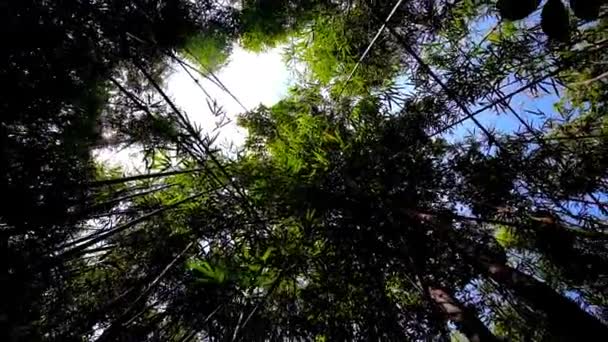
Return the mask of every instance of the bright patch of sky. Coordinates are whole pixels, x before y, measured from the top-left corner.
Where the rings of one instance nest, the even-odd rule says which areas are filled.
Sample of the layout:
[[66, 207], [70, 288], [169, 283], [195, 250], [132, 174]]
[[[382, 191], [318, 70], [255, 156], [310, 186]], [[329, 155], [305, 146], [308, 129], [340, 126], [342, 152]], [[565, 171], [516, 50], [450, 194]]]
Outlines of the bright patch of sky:
[[[275, 104], [286, 95], [289, 87], [292, 83], [292, 75], [282, 57], [283, 47], [279, 47], [260, 53], [249, 52], [235, 45], [228, 64], [214, 74], [222, 83], [239, 101], [248, 110], [254, 109], [261, 104], [268, 106]], [[167, 92], [175, 102], [195, 124], [203, 128], [204, 132], [213, 136], [216, 132], [216, 124], [219, 120], [212, 113], [207, 103], [207, 96], [196, 83], [189, 74], [176, 64], [173, 72], [166, 81]], [[243, 145], [247, 133], [235, 123], [237, 116], [246, 110], [226, 92], [197, 73], [191, 72], [192, 76], [196, 78], [200, 85], [223, 110], [226, 115], [227, 123], [219, 129], [219, 135], [216, 141], [217, 146], [227, 148], [232, 144], [236, 147]], [[126, 149], [104, 149], [95, 153], [95, 158], [106, 165], [123, 167], [127, 173], [137, 173], [143, 170], [142, 156], [136, 148]]]
[[[282, 57], [282, 47], [275, 48], [263, 53], [254, 53], [235, 46], [229, 63], [215, 75], [248, 111], [262, 104], [268, 106], [275, 104], [286, 95], [291, 81], [290, 73]], [[201, 126], [208, 132], [212, 132], [215, 128], [215, 122], [219, 120], [214, 117], [206, 102], [206, 96], [190, 76], [183, 70], [177, 68], [176, 72], [170, 76], [167, 83], [170, 96], [174, 99], [176, 104], [186, 112], [189, 118]], [[213, 99], [223, 108], [230, 122], [221, 128], [220, 134], [217, 143], [233, 143], [238, 146], [243, 144], [246, 135], [243, 129], [236, 124], [237, 115], [244, 112], [244, 108], [226, 92], [208, 80], [199, 75], [192, 75], [197, 77], [200, 84]]]

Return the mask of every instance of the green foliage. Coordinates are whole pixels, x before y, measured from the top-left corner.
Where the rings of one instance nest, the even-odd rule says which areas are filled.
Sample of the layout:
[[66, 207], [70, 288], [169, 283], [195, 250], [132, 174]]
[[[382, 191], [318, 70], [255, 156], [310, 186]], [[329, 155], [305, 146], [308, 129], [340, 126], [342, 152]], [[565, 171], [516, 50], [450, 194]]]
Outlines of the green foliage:
[[528, 247], [527, 242], [521, 235], [517, 233], [515, 228], [502, 225], [501, 227], [500, 225], [495, 228], [494, 237], [501, 246], [505, 248], [515, 248]]
[[[487, 1], [403, 2], [348, 84], [346, 80], [395, 3], [386, 1], [364, 2], [245, 1], [240, 8], [227, 8], [212, 1], [176, 2], [114, 2], [15, 5], [2, 25], [27, 33], [37, 49], [4, 51], [1, 74], [15, 85], [2, 108], [2, 192], [9, 200], [0, 212], [2, 284], [6, 286], [0, 305], [0, 327], [12, 340], [73, 341], [94, 338], [99, 341], [276, 340], [354, 341], [435, 340], [498, 340], [492, 334], [522, 340], [589, 340], [606, 332], [598, 310], [584, 310], [573, 299], [604, 307], [608, 258], [604, 206], [608, 168], [605, 136], [605, 82], [601, 78], [604, 62], [605, 19], [589, 24], [577, 33], [585, 41], [573, 46], [547, 45], [532, 22], [502, 22], [481, 35], [477, 30], [490, 12]], [[277, 104], [243, 113], [238, 122], [250, 132], [243, 150], [229, 158], [217, 152], [162, 91], [169, 50], [182, 51], [212, 70], [223, 65], [237, 36], [246, 47], [259, 51], [294, 38], [289, 57], [307, 67], [302, 82]], [[134, 178], [91, 162], [90, 150], [99, 146], [135, 146], [145, 151], [147, 160], [143, 174]], [[448, 127], [485, 103], [491, 103], [477, 118], [496, 110], [520, 118], [521, 130], [495, 131], [487, 127], [466, 137], [449, 134]], [[558, 82], [572, 83], [556, 113], [535, 118], [504, 94], [524, 84], [532, 94], [562, 90]], [[414, 85], [407, 92], [395, 86], [404, 80]], [[588, 132], [600, 135], [577, 139]], [[527, 133], [527, 119], [535, 130]], [[510, 9], [530, 11], [532, 6]]]
[[[389, 46], [385, 40], [380, 40], [377, 45], [360, 65], [356, 74], [346, 83], [347, 77], [355, 66], [376, 32], [371, 30], [369, 26], [363, 24], [371, 20], [368, 13], [358, 9], [353, 9], [346, 15], [338, 15], [330, 13], [316, 17], [287, 47], [287, 63], [302, 64], [306, 66], [312, 78], [324, 86], [332, 86], [332, 96], [344, 91], [348, 94], [365, 94], [372, 89], [386, 86], [389, 80], [393, 78], [398, 70], [396, 63], [396, 57], [390, 53]], [[382, 57], [375, 52], [384, 51]]]
[[184, 48], [186, 52], [186, 56], [193, 60], [196, 64], [200, 64], [205, 70], [216, 71], [223, 67], [228, 61], [232, 48], [232, 43], [227, 35], [217, 34], [213, 35], [207, 34], [199, 34], [189, 38]]
[[205, 261], [196, 261], [192, 260], [187, 263], [187, 268], [195, 273], [198, 281], [205, 282], [211, 282], [219, 284], [223, 284], [228, 276], [228, 272], [222, 264], [218, 263], [212, 266], [209, 262]]
[[248, 0], [243, 2], [243, 7], [240, 14], [242, 29], [240, 41], [241, 45], [248, 49], [256, 52], [260, 52], [286, 42], [291, 35], [295, 33], [313, 17], [315, 10], [319, 10], [326, 4], [323, 2], [310, 1], [268, 0]]
[[511, 21], [507, 21], [502, 23], [501, 23], [498, 29], [493, 30], [489, 34], [487, 39], [490, 43], [494, 44], [498, 44], [505, 40], [509, 41], [510, 40], [512, 41], [515, 36], [518, 32], [518, 28], [517, 28], [516, 24]]
[[470, 340], [463, 334], [457, 331], [452, 331], [450, 334], [450, 341], [453, 342], [469, 342]]
[[333, 148], [346, 148], [345, 144], [340, 135], [325, 117], [315, 114], [321, 109], [313, 102], [319, 95], [307, 94], [301, 97], [283, 100], [271, 108], [260, 107], [256, 110], [241, 117], [239, 123], [249, 129], [251, 136], [248, 141], [249, 145], [253, 147], [264, 145], [264, 153], [269, 153], [277, 167], [294, 175], [314, 176], [316, 172], [326, 170], [329, 162], [327, 153]]
[[406, 280], [396, 275], [392, 275], [386, 282], [386, 289], [388, 297], [390, 298], [400, 305], [405, 308], [410, 308], [422, 307], [424, 304], [424, 299], [421, 293], [414, 288], [412, 288], [411, 284], [408, 284]]

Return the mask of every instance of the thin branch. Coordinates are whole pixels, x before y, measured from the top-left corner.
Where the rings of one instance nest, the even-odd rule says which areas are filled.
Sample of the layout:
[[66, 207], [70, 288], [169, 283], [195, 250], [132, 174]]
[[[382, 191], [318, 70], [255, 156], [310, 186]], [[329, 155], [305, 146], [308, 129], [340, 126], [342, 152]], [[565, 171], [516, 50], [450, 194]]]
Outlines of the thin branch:
[[365, 58], [370, 51], [377, 40], [383, 32], [387, 25], [390, 20], [400, 5], [402, 4], [403, 0], [398, 0], [392, 9], [371, 41], [349, 74], [345, 82], [338, 95], [338, 99], [340, 97], [357, 70], [361, 63]]
[[93, 211], [98, 208], [102, 208], [116, 203], [135, 198], [147, 195], [164, 190], [178, 185], [176, 184], [168, 184], [163, 186], [154, 188], [143, 192], [138, 192], [131, 194], [115, 198], [113, 198], [103, 202], [95, 203], [89, 208], [89, 211]]
[[114, 331], [120, 327], [128, 325], [131, 320], [124, 322], [126, 320], [127, 316], [135, 307], [135, 305], [151, 292], [152, 290], [167, 273], [188, 250], [194, 246], [195, 242], [196, 241], [192, 241], [158, 274], [156, 278], [147, 285], [142, 292], [136, 299], [132, 301], [127, 309], [123, 312], [121, 316], [108, 327], [104, 333], [97, 341], [102, 341], [106, 340], [111, 337]]
[[456, 104], [466, 115], [467, 118], [472, 120], [475, 125], [482, 131], [490, 143], [500, 147], [499, 143], [491, 133], [476, 119], [474, 115], [460, 99], [455, 95], [430, 67], [406, 42], [405, 38], [389, 25], [388, 28], [392, 35], [396, 37], [399, 42], [406, 52], [411, 55], [426, 72]]
[[265, 303], [266, 301], [278, 286], [285, 272], [284, 268], [277, 276], [267, 293], [263, 297], [250, 312], [247, 317], [242, 324], [237, 324], [237, 325], [233, 334], [232, 341], [237, 341], [238, 333], [247, 325], [249, 321], [252, 317], [257, 311], [261, 305]]
[[179, 170], [164, 172], [153, 173], [143, 174], [125, 177], [120, 178], [108, 179], [96, 181], [86, 183], [84, 184], [90, 187], [99, 187], [119, 184], [134, 181], [147, 179], [160, 178], [176, 175], [196, 172], [200, 172], [206, 170], [203, 168], [195, 168], [197, 169], [183, 170]]
[[558, 68], [543, 76], [525, 85], [502, 97], [491, 102], [472, 112], [468, 115], [447, 125], [432, 133], [429, 137], [434, 137], [460, 124], [469, 119], [473, 118], [479, 114], [511, 98], [516, 95], [533, 87], [547, 79], [551, 77], [555, 76], [564, 70], [562, 68]]
[[608, 71], [605, 72], [597, 76], [590, 79], [578, 82], [571, 83], [568, 85], [573, 86], [581, 86], [588, 85], [594, 82], [599, 81], [603, 79], [608, 77]]
[[[190, 50], [186, 49], [186, 52], [197, 61], [200, 66], [205, 69], [205, 70], [211, 77], [210, 81], [217, 85], [232, 98], [239, 104], [244, 111], [249, 111], [238, 98], [233, 94], [215, 74], [215, 73], [198, 60], [198, 59]], [[209, 76], [199, 71], [198, 72], [205, 78], [209, 79]]]
[[[64, 249], [71, 246], [76, 246], [73, 248], [65, 251], [54, 258], [56, 260], [62, 260], [67, 257], [72, 256], [89, 247], [107, 238], [126, 230], [127, 229], [147, 220], [164, 212], [201, 197], [209, 193], [209, 191], [205, 191], [188, 197], [162, 208], [155, 210], [136, 219], [130, 221], [117, 227], [111, 229], [107, 231], [92, 234], [67, 243], [59, 249]], [[210, 190], [215, 192], [216, 189]]]
[[[257, 211], [250, 202], [247, 196], [240, 187], [235, 185], [234, 179], [219, 160], [215, 154], [211, 151], [209, 147], [200, 137], [191, 125], [185, 116], [166, 93], [154, 79], [145, 69], [141, 64], [134, 62], [140, 70], [164, 100], [172, 109], [175, 113], [182, 121], [193, 138], [197, 139], [207, 156], [218, 169], [228, 182], [234, 189], [238, 196], [233, 196], [244, 203], [245, 209], [251, 216], [252, 212], [256, 219], [260, 220]], [[221, 181], [213, 171], [208, 170], [210, 176], [221, 185]], [[268, 231], [267, 227], [263, 226], [264, 230]]]
[[[188, 342], [192, 340], [196, 335], [198, 333], [204, 329], [192, 329], [194, 330], [190, 333], [184, 336], [179, 342]], [[203, 325], [206, 324], [221, 308], [224, 304], [220, 304], [203, 320], [203, 322], [199, 324]]]

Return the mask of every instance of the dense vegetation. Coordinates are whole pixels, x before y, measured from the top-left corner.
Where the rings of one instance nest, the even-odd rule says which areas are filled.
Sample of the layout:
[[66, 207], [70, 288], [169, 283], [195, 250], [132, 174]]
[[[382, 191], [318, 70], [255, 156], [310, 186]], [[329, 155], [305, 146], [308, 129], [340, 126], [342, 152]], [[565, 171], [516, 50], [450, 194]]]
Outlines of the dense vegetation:
[[[237, 3], [208, 0], [111, 0], [19, 1], [3, 1], [0, 22], [6, 42], [0, 53], [0, 78], [5, 85], [0, 106], [0, 284], [0, 340], [5, 341], [397, 341], [596, 341], [608, 335], [608, 126], [606, 121], [608, 94], [608, 8], [603, 1], [428, 0], [386, 1], [245, 0]], [[216, 149], [212, 135], [197, 127], [166, 93], [166, 76], [175, 70], [200, 74], [221, 84], [215, 73], [226, 64], [235, 43], [256, 52], [282, 45], [287, 61], [304, 69], [288, 96], [271, 107], [262, 106], [239, 115], [239, 123], [249, 131], [246, 143], [235, 155]], [[100, 149], [128, 147], [143, 151], [143, 172], [132, 175], [100, 163], [92, 156]], [[210, 101], [209, 106], [219, 114], [223, 110]]]

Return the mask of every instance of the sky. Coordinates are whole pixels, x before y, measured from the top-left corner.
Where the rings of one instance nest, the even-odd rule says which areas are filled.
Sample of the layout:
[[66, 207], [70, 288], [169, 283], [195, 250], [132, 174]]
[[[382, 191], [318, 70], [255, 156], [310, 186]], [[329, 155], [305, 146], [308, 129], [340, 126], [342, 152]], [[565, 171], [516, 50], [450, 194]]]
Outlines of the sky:
[[[293, 82], [293, 75], [283, 60], [282, 53], [284, 47], [279, 47], [260, 53], [247, 51], [235, 44], [229, 62], [215, 74], [232, 94], [239, 100], [240, 104], [227, 93], [210, 81], [193, 72], [189, 74], [177, 65], [172, 65], [172, 72], [166, 81], [166, 90], [173, 100], [188, 116], [191, 120], [211, 135], [215, 134], [216, 123], [221, 121], [212, 115], [207, 102], [207, 96], [191, 77], [196, 77], [200, 85], [225, 112], [228, 123], [220, 129], [216, 145], [227, 151], [231, 143], [237, 147], [243, 145], [247, 133], [236, 124], [236, 117], [244, 111], [242, 104], [248, 110], [263, 104], [268, 106], [276, 103], [286, 95], [289, 87]], [[127, 173], [136, 173], [143, 170], [142, 157], [136, 149], [116, 150], [105, 150], [96, 152], [97, 159], [109, 165], [123, 167]], [[476, 116], [484, 127], [495, 128], [499, 131], [508, 132], [516, 130], [520, 125], [512, 115], [508, 114], [497, 115], [489, 110]], [[558, 99], [554, 96], [545, 95], [541, 98], [534, 98], [527, 94], [520, 94], [512, 102], [514, 108], [521, 113], [523, 109], [551, 112], [552, 104]], [[458, 126], [447, 136], [449, 140], [457, 140], [471, 133], [480, 134], [479, 129], [468, 120]], [[528, 120], [534, 116], [524, 115]]]
[[[246, 51], [236, 44], [228, 63], [215, 74], [222, 83], [239, 101], [248, 110], [263, 104], [268, 106], [274, 104], [287, 94], [288, 89], [292, 81], [292, 76], [282, 58], [283, 47], [279, 47], [260, 53]], [[180, 108], [195, 123], [203, 128], [206, 133], [215, 134], [214, 130], [218, 119], [212, 115], [207, 102], [207, 96], [200, 88], [187, 72], [175, 64], [172, 73], [166, 81], [166, 91]], [[224, 111], [229, 123], [222, 127], [216, 143], [220, 147], [228, 148], [230, 143], [239, 146], [243, 144], [246, 136], [245, 131], [236, 125], [236, 116], [244, 111], [243, 107], [228, 94], [210, 81], [195, 73], [191, 72], [192, 76], [196, 77], [199, 83]], [[94, 153], [97, 160], [111, 166], [121, 166], [127, 174], [138, 173], [143, 170], [142, 155], [135, 149], [105, 149]]]
[[[211, 135], [215, 135], [214, 129], [220, 120], [212, 115], [207, 103], [207, 96], [191, 77], [195, 76], [202, 87], [224, 110], [229, 123], [221, 128], [216, 145], [226, 151], [231, 143], [238, 147], [243, 145], [246, 135], [245, 131], [236, 124], [236, 115], [263, 104], [268, 106], [274, 104], [286, 95], [289, 85], [293, 83], [292, 73], [283, 60], [282, 53], [284, 47], [279, 47], [260, 53], [247, 51], [235, 44], [228, 63], [216, 73], [217, 77], [236, 98], [244, 105], [245, 109], [225, 91], [195, 72], [188, 73], [176, 64], [172, 66], [173, 71], [166, 83], [167, 92], [178, 106], [186, 113], [189, 118]], [[523, 93], [513, 98], [511, 103], [514, 109], [528, 120], [535, 121], [535, 115], [526, 114], [526, 110], [552, 112], [552, 106], [559, 98], [553, 94], [535, 98], [529, 94]], [[96, 154], [98, 159], [112, 165], [120, 165], [127, 168], [127, 173], [136, 172], [141, 166], [141, 156], [138, 156], [135, 150], [105, 150]], [[506, 133], [518, 130], [521, 125], [514, 116], [508, 113], [498, 114], [489, 109], [475, 116], [485, 127]], [[449, 140], [459, 140], [463, 137], [472, 133], [477, 135], [481, 133], [470, 119], [444, 135]], [[479, 37], [484, 36], [495, 24], [495, 20], [483, 19], [477, 26]], [[473, 110], [483, 104], [477, 104], [470, 107]], [[539, 122], [531, 123], [535, 127]]]
[[[235, 44], [229, 63], [217, 72], [216, 76], [248, 111], [262, 104], [269, 106], [274, 104], [287, 94], [288, 87], [291, 83], [291, 76], [282, 58], [282, 46], [260, 53], [248, 52]], [[188, 114], [189, 118], [210, 131], [214, 130], [217, 119], [211, 113], [206, 102], [206, 96], [187, 73], [176, 66], [176, 72], [168, 78], [168, 92], [175, 102], [179, 106]], [[245, 132], [236, 125], [236, 116], [244, 111], [240, 104], [224, 91], [210, 81], [203, 78], [199, 75], [195, 75], [204, 89], [224, 110], [231, 122], [222, 128], [218, 139], [218, 143], [230, 141], [240, 146], [244, 141]]]
[[[530, 91], [526, 91], [512, 97], [509, 102], [510, 106], [516, 111], [518, 115], [528, 123], [531, 127], [538, 128], [546, 118], [555, 116], [554, 104], [560, 100], [559, 95], [552, 93], [545, 93], [541, 91], [533, 95]], [[497, 133], [510, 133], [518, 131], [524, 131], [525, 129], [516, 117], [508, 111], [497, 112], [492, 109], [488, 109], [474, 116], [482, 126]], [[485, 16], [478, 19], [471, 28], [471, 30], [478, 41], [485, 37], [498, 26], [497, 18], [493, 16]], [[479, 128], [470, 120], [466, 120], [462, 124], [457, 126], [449, 133], [444, 136], [450, 141], [459, 140], [465, 136], [472, 134], [478, 136], [482, 134]], [[525, 20], [518, 22], [517, 26], [529, 27], [539, 23], [540, 17], [541, 7], [540, 7]], [[515, 90], [523, 85], [522, 83], [516, 83], [502, 89], [504, 94], [508, 94]], [[486, 105], [486, 103], [478, 102], [470, 105], [469, 108], [472, 112]], [[534, 112], [541, 112], [547, 117], [531, 114]], [[552, 87], [544, 85], [547, 89], [552, 90]], [[512, 76], [508, 81], [513, 81]]]

